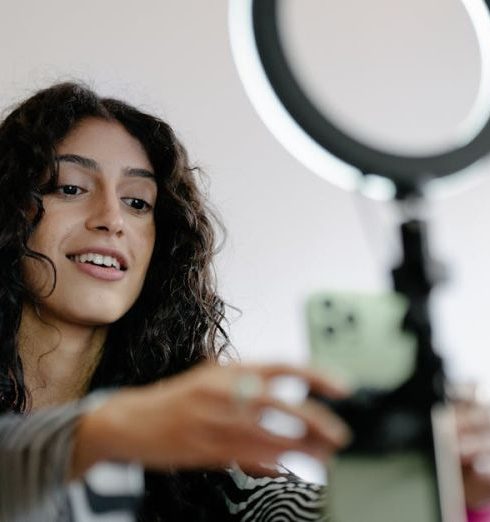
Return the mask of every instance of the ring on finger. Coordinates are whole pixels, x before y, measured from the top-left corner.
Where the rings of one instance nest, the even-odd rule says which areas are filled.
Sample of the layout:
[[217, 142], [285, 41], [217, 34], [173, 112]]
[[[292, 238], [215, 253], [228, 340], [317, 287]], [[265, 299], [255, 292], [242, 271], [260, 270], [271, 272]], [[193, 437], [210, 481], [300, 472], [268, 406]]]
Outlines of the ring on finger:
[[245, 372], [238, 376], [233, 386], [233, 394], [235, 403], [241, 407], [245, 407], [252, 401], [258, 398], [263, 394], [265, 386], [264, 379], [259, 374], [252, 372]]

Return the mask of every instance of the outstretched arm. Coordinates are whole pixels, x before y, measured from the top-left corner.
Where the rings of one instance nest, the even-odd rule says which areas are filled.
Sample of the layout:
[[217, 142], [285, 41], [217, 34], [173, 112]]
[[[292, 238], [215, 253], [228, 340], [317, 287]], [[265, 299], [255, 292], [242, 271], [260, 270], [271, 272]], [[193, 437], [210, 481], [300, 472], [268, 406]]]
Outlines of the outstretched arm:
[[[39, 411], [29, 416], [7, 415], [0, 417], [0, 521], [28, 521], [29, 517], [17, 518], [19, 513], [38, 513], [36, 520], [56, 520], [52, 513], [62, 508], [69, 479], [86, 479], [88, 471], [99, 462], [137, 462], [146, 468], [165, 472], [175, 469], [223, 469], [236, 462], [249, 473], [261, 468], [262, 463], [273, 465], [284, 451], [301, 451], [323, 459], [348, 441], [348, 429], [329, 411], [307, 398], [301, 405], [288, 405], [267, 392], [270, 381], [279, 376], [295, 376], [304, 380], [309, 387], [318, 393], [335, 396], [346, 394], [343, 389], [309, 370], [280, 365], [262, 366], [234, 366], [222, 367], [207, 363], [179, 375], [148, 386], [129, 388], [111, 394], [99, 405], [97, 393], [75, 404]], [[285, 437], [263, 429], [258, 422], [261, 411], [266, 408], [272, 408], [296, 417], [304, 423], [304, 434], [298, 438]], [[236, 383], [248, 382], [251, 375], [264, 385], [247, 396], [237, 395]]]
[[[72, 467], [72, 477], [79, 477], [97, 461], [139, 462], [147, 469], [162, 471], [193, 469], [226, 469], [232, 461], [248, 472], [263, 471], [262, 465], [275, 465], [279, 456], [288, 451], [297, 451], [324, 459], [348, 442], [349, 430], [342, 421], [320, 404], [308, 398], [299, 405], [289, 404], [276, 398], [268, 391], [271, 383], [276, 377], [291, 376], [300, 378], [315, 392], [335, 397], [344, 396], [347, 392], [340, 386], [310, 370], [281, 365], [249, 366], [231, 365], [226, 367], [208, 363], [204, 363], [180, 374], [150, 385], [137, 388], [127, 388], [111, 396], [109, 400], [93, 413], [83, 417], [77, 430]], [[303, 422], [304, 434], [299, 437], [282, 436], [263, 428], [259, 421], [262, 412], [269, 409], [278, 410]], [[236, 396], [236, 384], [252, 376], [261, 384], [246, 401]]]

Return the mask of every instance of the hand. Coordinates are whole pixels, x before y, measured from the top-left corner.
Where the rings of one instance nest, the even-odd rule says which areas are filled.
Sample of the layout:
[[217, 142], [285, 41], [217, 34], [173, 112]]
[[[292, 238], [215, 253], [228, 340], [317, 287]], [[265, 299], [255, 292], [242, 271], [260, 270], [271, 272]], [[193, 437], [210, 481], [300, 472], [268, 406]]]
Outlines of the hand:
[[[347, 393], [343, 387], [307, 369], [300, 369], [284, 365], [254, 366], [232, 365], [226, 366], [204, 363], [186, 372], [151, 385], [138, 388], [129, 388], [116, 393], [95, 411], [83, 416], [76, 434], [73, 462], [72, 476], [80, 476], [94, 463], [101, 460], [139, 461], [147, 468], [161, 470], [198, 468], [202, 469], [225, 468], [234, 462], [248, 472], [263, 472], [263, 465], [273, 465], [281, 454], [287, 451], [299, 451], [324, 459], [348, 442], [350, 436], [347, 426], [325, 407], [308, 398], [300, 405], [291, 405], [274, 398], [267, 389], [273, 378], [291, 375], [304, 380], [311, 390], [335, 398], [345, 397]], [[273, 408], [294, 416], [304, 422], [306, 430], [304, 436], [295, 438], [274, 434], [258, 425], [263, 408]], [[246, 398], [237, 396], [237, 384], [244, 381], [252, 375], [260, 387]]]
[[490, 503], [490, 406], [468, 400], [458, 402], [455, 406], [458, 438], [466, 502], [468, 508], [477, 509]]

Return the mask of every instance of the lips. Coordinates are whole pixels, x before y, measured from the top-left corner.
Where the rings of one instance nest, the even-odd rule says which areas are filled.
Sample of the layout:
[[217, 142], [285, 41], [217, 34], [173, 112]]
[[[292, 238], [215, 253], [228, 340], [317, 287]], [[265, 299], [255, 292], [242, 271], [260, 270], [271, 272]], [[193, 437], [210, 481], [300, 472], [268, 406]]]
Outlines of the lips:
[[97, 266], [102, 269], [110, 269], [125, 272], [128, 268], [128, 263], [126, 257], [119, 251], [102, 247], [90, 246], [67, 254], [66, 257], [77, 264], [88, 264], [91, 266]]
[[100, 266], [95, 264], [72, 261], [75, 267], [81, 272], [96, 279], [110, 282], [111, 281], [119, 281], [125, 277], [125, 272], [114, 267]]

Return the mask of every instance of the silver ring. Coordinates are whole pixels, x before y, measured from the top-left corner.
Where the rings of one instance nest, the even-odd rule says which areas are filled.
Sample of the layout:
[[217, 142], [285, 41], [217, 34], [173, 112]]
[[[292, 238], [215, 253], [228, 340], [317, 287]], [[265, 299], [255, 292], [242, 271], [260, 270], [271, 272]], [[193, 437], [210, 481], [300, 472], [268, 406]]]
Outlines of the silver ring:
[[240, 374], [233, 385], [233, 394], [235, 402], [242, 407], [246, 406], [251, 401], [261, 396], [264, 390], [264, 379], [256, 373], [250, 372]]

